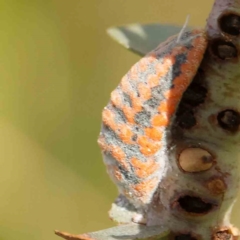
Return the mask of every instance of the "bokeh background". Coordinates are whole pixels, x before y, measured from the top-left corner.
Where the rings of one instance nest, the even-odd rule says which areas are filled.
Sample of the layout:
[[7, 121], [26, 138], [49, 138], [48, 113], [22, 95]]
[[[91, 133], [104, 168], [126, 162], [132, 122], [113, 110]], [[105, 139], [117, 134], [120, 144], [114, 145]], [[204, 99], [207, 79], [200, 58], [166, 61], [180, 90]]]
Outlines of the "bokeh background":
[[[108, 100], [111, 91], [130, 67], [139, 57], [126, 50], [109, 38], [105, 32], [109, 26], [140, 22], [145, 23], [158, 22], [176, 24], [183, 24], [187, 14], [190, 14], [190, 26], [203, 26], [214, 0], [130, 0], [0, 0], [0, 164], [0, 240], [33, 240], [60, 239], [53, 234], [54, 228], [76, 233], [81, 233], [113, 226], [107, 215], [111, 203], [117, 195], [117, 191], [106, 175], [99, 150], [96, 141], [100, 126], [101, 110]], [[236, 224], [239, 212], [238, 203], [234, 209], [233, 220]]]

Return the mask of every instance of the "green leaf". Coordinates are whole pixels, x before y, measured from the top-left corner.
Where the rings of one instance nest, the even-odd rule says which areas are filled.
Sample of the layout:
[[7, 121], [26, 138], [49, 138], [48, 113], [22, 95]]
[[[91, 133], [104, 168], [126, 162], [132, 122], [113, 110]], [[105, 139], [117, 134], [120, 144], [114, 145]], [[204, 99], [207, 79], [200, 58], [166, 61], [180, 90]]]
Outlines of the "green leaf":
[[137, 210], [129, 201], [126, 197], [121, 194], [120, 194], [113, 204], [112, 204], [109, 214], [110, 219], [118, 223], [119, 224], [125, 224], [132, 223], [132, 220], [136, 214], [138, 214]]
[[122, 225], [115, 227], [90, 233], [78, 235], [72, 235], [70, 234], [57, 231], [56, 232], [57, 235], [62, 237], [68, 240], [84, 240], [88, 239], [97, 240], [168, 240], [167, 236], [169, 235], [169, 231], [166, 229], [160, 226], [148, 226], [135, 224], [131, 223], [132, 224]]
[[108, 28], [107, 32], [111, 37], [122, 45], [126, 48], [142, 56], [143, 56], [158, 46], [162, 42], [166, 40], [167, 38], [180, 32], [183, 27], [171, 25], [155, 24], [134, 24], [123, 26]]

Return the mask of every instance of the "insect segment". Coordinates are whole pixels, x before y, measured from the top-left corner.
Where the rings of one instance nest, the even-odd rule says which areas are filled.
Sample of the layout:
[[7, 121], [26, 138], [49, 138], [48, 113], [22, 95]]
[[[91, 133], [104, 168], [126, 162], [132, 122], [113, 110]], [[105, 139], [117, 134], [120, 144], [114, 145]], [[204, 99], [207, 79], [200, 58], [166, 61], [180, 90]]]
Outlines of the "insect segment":
[[178, 106], [184, 93], [190, 84], [194, 77], [202, 60], [207, 44], [205, 33], [199, 29], [194, 31], [182, 33], [180, 38], [177, 36], [172, 37], [165, 42], [161, 44], [132, 67], [128, 73], [123, 77], [119, 85], [111, 94], [111, 98], [109, 103], [104, 109], [102, 115], [102, 127], [98, 142], [102, 150], [108, 173], [117, 185], [120, 193], [124, 196], [138, 209], [146, 209], [148, 205], [152, 202], [154, 194], [157, 190], [161, 181], [166, 174], [169, 163], [169, 150], [172, 137], [171, 126], [174, 120]]

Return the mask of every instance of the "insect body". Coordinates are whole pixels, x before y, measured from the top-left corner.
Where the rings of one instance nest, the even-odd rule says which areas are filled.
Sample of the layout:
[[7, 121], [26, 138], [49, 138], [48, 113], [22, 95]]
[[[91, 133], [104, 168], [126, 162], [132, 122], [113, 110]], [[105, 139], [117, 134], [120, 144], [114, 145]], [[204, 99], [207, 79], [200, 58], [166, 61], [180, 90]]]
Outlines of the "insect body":
[[104, 159], [109, 174], [118, 187], [121, 194], [125, 196], [135, 207], [142, 209], [152, 202], [153, 196], [167, 171], [167, 166], [166, 162], [169, 161], [169, 149], [171, 148], [172, 128], [176, 114], [177, 108], [185, 91], [191, 83], [196, 73], [204, 55], [207, 44], [205, 32], [198, 30], [193, 31], [184, 33], [178, 41], [178, 36], [172, 37], [165, 42], [161, 44], [132, 67], [128, 73], [124, 76], [119, 85], [112, 93], [110, 102], [104, 109], [102, 115], [103, 121], [101, 133], [98, 142], [103, 151]]

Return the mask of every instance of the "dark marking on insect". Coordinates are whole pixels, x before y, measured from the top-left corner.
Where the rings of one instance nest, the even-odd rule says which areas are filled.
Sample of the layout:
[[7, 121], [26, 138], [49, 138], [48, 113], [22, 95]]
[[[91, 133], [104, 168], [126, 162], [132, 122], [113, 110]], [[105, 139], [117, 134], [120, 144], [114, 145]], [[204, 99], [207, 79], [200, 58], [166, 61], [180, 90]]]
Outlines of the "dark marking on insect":
[[104, 124], [102, 128], [105, 133], [104, 137], [107, 144], [110, 145], [108, 144], [118, 145], [121, 141], [121, 140], [118, 136], [116, 132], [115, 132], [109, 127], [105, 125]]
[[123, 100], [125, 105], [127, 106], [128, 105], [130, 107], [132, 107], [132, 101], [130, 97], [127, 93], [123, 92]]
[[149, 107], [152, 109], [156, 109], [159, 105], [160, 100], [155, 97], [153, 97], [148, 100], [144, 102], [144, 106]]
[[116, 114], [115, 119], [116, 117], [116, 122], [121, 123], [126, 123], [127, 120], [125, 115], [122, 109], [116, 107], [114, 110]]
[[171, 74], [172, 72], [172, 78], [175, 78], [181, 75], [182, 73], [181, 69], [182, 68], [178, 67], [185, 63], [187, 59], [187, 55], [185, 53], [181, 53], [183, 54], [180, 54], [176, 56], [176, 60], [174, 64], [173, 65], [172, 70]]
[[163, 94], [163, 88], [159, 85], [157, 86], [152, 88], [151, 90], [152, 94], [152, 98], [158, 99], [159, 100], [163, 99], [162, 92]]
[[150, 127], [150, 123], [151, 113], [144, 110], [136, 114], [134, 119], [136, 123], [142, 126], [148, 127], [149, 125]]
[[136, 141], [138, 136], [136, 135], [138, 134], [134, 134], [132, 137], [132, 140], [135, 141]]
[[118, 167], [121, 173], [128, 182], [132, 184], [138, 184], [139, 182], [135, 176], [134, 176], [132, 172], [128, 171], [125, 169], [120, 165]]

